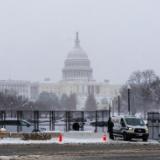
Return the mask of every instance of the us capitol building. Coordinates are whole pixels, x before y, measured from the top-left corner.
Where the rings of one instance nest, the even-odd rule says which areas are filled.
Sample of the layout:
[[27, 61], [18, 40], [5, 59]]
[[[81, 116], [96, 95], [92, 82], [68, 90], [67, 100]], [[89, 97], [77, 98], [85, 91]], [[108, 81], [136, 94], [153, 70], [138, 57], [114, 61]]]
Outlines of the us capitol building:
[[85, 102], [88, 94], [94, 94], [97, 101], [97, 102], [99, 109], [104, 109], [102, 104], [101, 103], [102, 99], [105, 99], [110, 103], [117, 94], [121, 86], [122, 85], [110, 84], [109, 85], [109, 80], [104, 80], [104, 82], [96, 82], [93, 78], [93, 70], [91, 67], [91, 63], [86, 53], [80, 46], [80, 41], [78, 35], [78, 33], [76, 33], [75, 45], [73, 49], [69, 52], [66, 59], [64, 63], [64, 67], [62, 70], [62, 79], [60, 82], [56, 83], [52, 82], [49, 78], [46, 78], [44, 82], [39, 82], [37, 83], [28, 81], [6, 80], [0, 80], [0, 91], [10, 90], [11, 89], [16, 91], [18, 95], [22, 95], [30, 100], [35, 101], [38, 97], [43, 91], [48, 92], [52, 92], [56, 94], [59, 99], [60, 99], [65, 92], [68, 96], [72, 93], [76, 93], [77, 95], [77, 100], [78, 102], [77, 109], [80, 110], [84, 108]]

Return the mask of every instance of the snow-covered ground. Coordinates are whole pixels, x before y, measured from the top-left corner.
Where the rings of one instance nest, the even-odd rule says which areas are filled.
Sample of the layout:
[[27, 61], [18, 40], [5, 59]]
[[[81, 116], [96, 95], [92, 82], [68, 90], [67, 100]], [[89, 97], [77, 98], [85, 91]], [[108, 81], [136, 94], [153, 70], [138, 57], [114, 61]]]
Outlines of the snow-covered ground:
[[[123, 141], [122, 139], [118, 138], [115, 139], [117, 140], [109, 140], [108, 136], [107, 138], [107, 142], [105, 142], [103, 141], [103, 137], [98, 139], [81, 139], [67, 138], [63, 137], [63, 141], [61, 142], [59, 142], [59, 138], [52, 138], [51, 140], [39, 141], [35, 141], [31, 140], [27, 141], [22, 140], [19, 138], [6, 138], [0, 139], [0, 145], [7, 144], [27, 144], [36, 143], [34, 144], [41, 143], [39, 144], [46, 143], [58, 143], [62, 144], [67, 143], [137, 143], [142, 144], [155, 143], [159, 144], [159, 142], [155, 140], [149, 140], [146, 142], [141, 141], [143, 140], [136, 139], [129, 142], [130, 141]], [[65, 133], [65, 122], [59, 120], [55, 125], [55, 130], [63, 133], [64, 131]], [[90, 125], [91, 122], [88, 118], [87, 121], [83, 127], [84, 127], [84, 131], [89, 131], [93, 132], [95, 131], [95, 127]], [[107, 134], [107, 128], [106, 126], [104, 127], [97, 127], [97, 132], [104, 132], [104, 130]], [[40, 125], [45, 126], [47, 126], [48, 128], [48, 132], [55, 132], [53, 131], [49, 131], [49, 123], [48, 122], [44, 122], [46, 123]], [[71, 124], [71, 129], [72, 127], [72, 122]]]
[[62, 142], [59, 142], [59, 138], [53, 138], [50, 140], [38, 140], [40, 141], [34, 140], [30, 140], [24, 141], [26, 140], [22, 140], [19, 138], [5, 138], [0, 140], [0, 145], [5, 144], [45, 144], [56, 143], [60, 144], [69, 143], [107, 143], [110, 141], [105, 142], [104, 140], [103, 142], [103, 138], [99, 139], [83, 139], [85, 140], [81, 139], [79, 140], [75, 138], [74, 139], [70, 138], [63, 138], [62, 136]]
[[[31, 140], [27, 141], [22, 140], [19, 138], [8, 138], [0, 139], [0, 145], [6, 145], [13, 144], [11, 145], [18, 144], [18, 145], [25, 144], [61, 144], [59, 145], [72, 144], [81, 145], [88, 144], [90, 143], [95, 145], [96, 144], [101, 145], [99, 144], [106, 145], [108, 144], [115, 145], [113, 144], [118, 145], [116, 144], [122, 145], [120, 144], [127, 145], [143, 145], [148, 144], [153, 146], [154, 145], [160, 145], [160, 143], [157, 141], [153, 140], [149, 140], [146, 142], [141, 141], [143, 140], [134, 139], [131, 141], [123, 141], [123, 139], [117, 138], [114, 140], [109, 140], [107, 136], [107, 141], [103, 141], [103, 138], [95, 139], [84, 139], [70, 138], [66, 138], [62, 137], [62, 142], [59, 142], [59, 138], [52, 138], [51, 140], [39, 141], [35, 141]], [[27, 155], [23, 156], [16, 154], [13, 156], [0, 156], [0, 160], [2, 159], [3, 160], [31, 160], [35, 159], [42, 160], [49, 160], [54, 158], [52, 157], [48, 157], [48, 159], [45, 155], [43, 158], [43, 155]], [[57, 159], [59, 159], [58, 157]], [[55, 155], [54, 156], [55, 158]]]
[[84, 138], [86, 139], [69, 138], [62, 137], [62, 142], [59, 142], [59, 138], [53, 138], [50, 140], [22, 140], [19, 138], [6, 138], [0, 139], [0, 145], [15, 144], [48, 144], [55, 143], [59, 144], [74, 143], [114, 143], [112, 144], [118, 143], [122, 143], [139, 144], [160, 144], [159, 141], [154, 140], [150, 140], [150, 139], [146, 142], [141, 141], [143, 140], [138, 139], [134, 139], [131, 141], [123, 141], [123, 139], [121, 138], [117, 138], [114, 140], [110, 140], [107, 136], [107, 140], [105, 141], [103, 141], [103, 136], [102, 138], [92, 139], [88, 139]]

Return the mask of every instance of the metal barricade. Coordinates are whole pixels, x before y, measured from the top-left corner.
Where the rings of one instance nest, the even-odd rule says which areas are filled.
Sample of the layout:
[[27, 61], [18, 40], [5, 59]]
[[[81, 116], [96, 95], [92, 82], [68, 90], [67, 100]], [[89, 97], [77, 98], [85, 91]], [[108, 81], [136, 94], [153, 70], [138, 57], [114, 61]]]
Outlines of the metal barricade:
[[19, 111], [14, 110], [10, 111], [11, 110], [0, 110], [0, 128], [4, 127], [5, 128], [4, 120], [7, 119], [12, 119], [17, 120], [17, 132], [23, 132], [23, 127], [21, 123], [23, 119], [24, 120], [33, 126], [33, 131], [40, 131], [42, 127], [43, 128], [46, 128], [47, 131], [58, 131], [65, 132], [72, 131], [73, 129], [73, 124], [77, 119], [80, 125], [80, 131], [85, 131], [102, 132], [107, 131], [107, 122], [110, 114], [110, 110], [84, 111], [58, 111], [28, 110], [17, 110]]
[[149, 135], [149, 139], [159, 140], [160, 133], [159, 129], [160, 131], [160, 114], [157, 112], [149, 112], [148, 115], [148, 123]]

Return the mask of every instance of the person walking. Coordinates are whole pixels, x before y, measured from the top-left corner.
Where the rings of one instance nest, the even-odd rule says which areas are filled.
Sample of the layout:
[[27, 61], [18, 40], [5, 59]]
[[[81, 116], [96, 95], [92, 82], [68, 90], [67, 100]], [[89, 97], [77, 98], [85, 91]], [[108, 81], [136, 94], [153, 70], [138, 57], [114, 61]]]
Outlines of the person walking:
[[72, 130], [79, 131], [80, 126], [78, 122], [78, 121], [77, 119], [75, 123], [74, 121], [72, 128], [74, 129]]
[[114, 125], [112, 121], [111, 120], [111, 116], [108, 121], [108, 127], [109, 137], [110, 139], [114, 139], [113, 134], [113, 129]]

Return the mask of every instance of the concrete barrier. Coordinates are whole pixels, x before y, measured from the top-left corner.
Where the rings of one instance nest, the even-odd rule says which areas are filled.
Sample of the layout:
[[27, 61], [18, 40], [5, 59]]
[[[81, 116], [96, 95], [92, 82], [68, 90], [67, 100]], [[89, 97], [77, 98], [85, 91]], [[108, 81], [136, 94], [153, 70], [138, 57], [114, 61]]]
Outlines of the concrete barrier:
[[[102, 132], [95, 133], [91, 131], [72, 131], [68, 132], [63, 132], [62, 135], [63, 138], [78, 139], [103, 139], [104, 133]], [[5, 133], [0, 133], [0, 139], [1, 137], [4, 138], [9, 138], [7, 137], [14, 138], [22, 138], [24, 133]], [[42, 132], [39, 134], [44, 134], [51, 135], [51, 138], [59, 138], [59, 137], [61, 133], [60, 131], [45, 131], [47, 132]], [[106, 136], [108, 140], [109, 138], [108, 133], [106, 133]], [[29, 133], [25, 133], [26, 134], [31, 134]]]
[[9, 138], [10, 137], [10, 133], [0, 133], [0, 138]]
[[78, 133], [76, 132], [81, 133], [93, 133], [93, 131], [69, 131], [69, 133]]
[[[61, 132], [57, 132], [55, 131], [53, 132], [40, 132], [40, 134], [44, 134], [51, 135], [51, 138], [59, 138]], [[24, 133], [11, 133], [7, 133], [11, 135], [9, 136], [12, 138], [22, 138]], [[26, 134], [32, 134], [30, 133], [25, 133]], [[37, 133], [32, 133], [35, 134]]]
[[43, 133], [51, 135], [51, 138], [59, 138], [59, 137], [61, 133], [60, 131], [47, 131], [40, 133], [43, 134]]
[[[77, 131], [73, 131], [71, 132], [66, 132], [62, 133], [62, 136], [65, 138], [82, 139], [103, 139], [104, 133], [99, 132], [97, 133], [89, 132]], [[105, 136], [108, 138], [108, 135]]]

